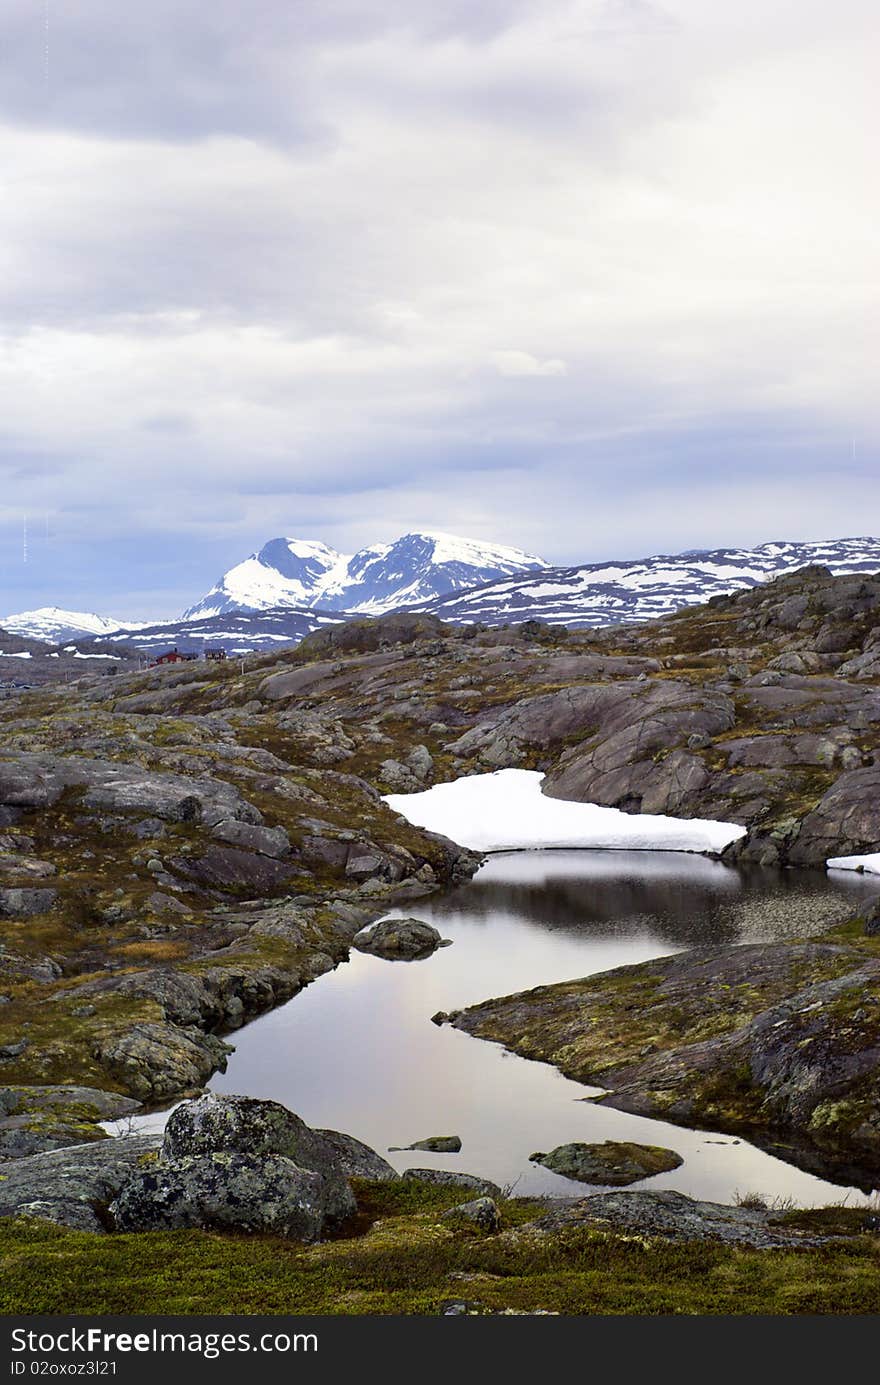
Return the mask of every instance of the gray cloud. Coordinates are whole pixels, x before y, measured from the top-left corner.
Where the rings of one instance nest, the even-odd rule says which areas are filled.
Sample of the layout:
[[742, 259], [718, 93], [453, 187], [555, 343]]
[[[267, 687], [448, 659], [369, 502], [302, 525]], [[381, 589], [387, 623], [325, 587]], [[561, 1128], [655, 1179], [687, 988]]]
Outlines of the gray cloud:
[[320, 85], [311, 63], [329, 46], [362, 46], [395, 31], [419, 40], [438, 41], [450, 35], [475, 43], [490, 40], [530, 7], [526, 0], [483, 0], [476, 6], [461, 0], [438, 7], [423, 0], [298, 0], [294, 6], [279, 0], [213, 0], [209, 6], [194, 0], [154, 0], [147, 6], [122, 8], [113, 0], [78, 0], [74, 7], [50, 0], [47, 63], [43, 8], [30, 0], [7, 0], [4, 12], [4, 42], [0, 64], [0, 117], [34, 125], [97, 132], [112, 138], [132, 136], [183, 141], [210, 135], [263, 136], [287, 142], [321, 144], [330, 131], [318, 114]]
[[107, 605], [108, 580], [135, 615], [165, 590], [172, 610], [275, 531], [300, 529], [346, 548], [422, 524], [510, 540], [559, 560], [866, 527], [880, 428], [872, 363], [880, 342], [874, 228], [879, 210], [870, 133], [879, 113], [870, 56], [880, 21], [869, 0], [742, 1], [735, 11], [718, 0], [533, 0], [435, 5], [419, 0], [195, 5], [163, 0], [132, 14], [107, 0], [51, 1], [49, 83], [44, 82], [42, 12], [31, 0], [9, 0], [0, 73], [4, 224], [0, 241], [0, 542], [10, 557], [0, 581], [25, 591], [14, 557], [23, 513], [50, 513], [56, 538], [41, 577], [62, 600], [74, 577], [83, 602]]

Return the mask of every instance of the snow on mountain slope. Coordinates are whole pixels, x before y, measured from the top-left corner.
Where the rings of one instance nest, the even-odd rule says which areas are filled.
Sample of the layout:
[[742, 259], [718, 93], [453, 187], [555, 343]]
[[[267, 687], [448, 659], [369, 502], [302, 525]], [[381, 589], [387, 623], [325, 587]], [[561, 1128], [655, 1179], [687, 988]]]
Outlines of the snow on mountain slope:
[[131, 647], [152, 657], [176, 647], [181, 653], [201, 653], [204, 648], [224, 648], [229, 655], [243, 655], [253, 651], [294, 646], [313, 631], [327, 624], [339, 623], [347, 617], [342, 613], [332, 613], [301, 607], [282, 606], [255, 612], [231, 611], [176, 621], [161, 622], [148, 626], [118, 630], [101, 640], [101, 649], [114, 645]]
[[418, 604], [417, 608], [455, 624], [514, 624], [533, 619], [576, 627], [591, 627], [648, 620], [725, 593], [752, 586], [780, 574], [817, 563], [837, 574], [880, 571], [880, 538], [864, 537], [810, 542], [771, 542], [752, 549], [727, 549], [687, 552], [676, 556], [660, 555], [639, 560], [547, 569], [535, 577], [527, 575], [491, 582], [477, 589]]
[[322, 543], [276, 537], [257, 552], [229, 570], [203, 599], [184, 612], [183, 619], [203, 618], [238, 610], [260, 611], [279, 606], [307, 606], [317, 603], [317, 598], [326, 583], [335, 579], [339, 572], [344, 570], [347, 559]]
[[38, 640], [50, 644], [57, 644], [84, 637], [102, 637], [120, 628], [123, 622], [90, 613], [76, 612], [54, 607], [45, 607], [0, 617], [0, 628], [23, 638]]
[[502, 577], [548, 566], [543, 560], [518, 549], [432, 532], [410, 533], [390, 544], [373, 544], [348, 557], [318, 542], [286, 538], [274, 538], [256, 553], [228, 571], [203, 599], [184, 613], [184, 620], [210, 617], [232, 611], [261, 611], [283, 606], [316, 608], [375, 615], [456, 592]]

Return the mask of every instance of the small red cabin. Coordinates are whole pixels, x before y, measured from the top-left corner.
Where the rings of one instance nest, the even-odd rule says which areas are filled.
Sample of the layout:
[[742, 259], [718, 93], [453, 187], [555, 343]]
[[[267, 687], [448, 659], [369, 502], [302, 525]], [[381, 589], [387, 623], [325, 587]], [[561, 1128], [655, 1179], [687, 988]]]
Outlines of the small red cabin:
[[171, 650], [157, 657], [154, 666], [172, 664], [186, 661], [186, 656], [180, 653], [176, 647]]

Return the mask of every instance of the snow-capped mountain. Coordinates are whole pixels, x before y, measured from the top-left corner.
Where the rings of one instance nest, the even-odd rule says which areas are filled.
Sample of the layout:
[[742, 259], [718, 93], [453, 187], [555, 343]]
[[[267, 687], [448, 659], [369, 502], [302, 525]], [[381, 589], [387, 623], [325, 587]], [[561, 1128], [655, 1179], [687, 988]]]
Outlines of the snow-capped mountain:
[[771, 542], [752, 549], [737, 548], [688, 552], [674, 556], [660, 555], [638, 560], [589, 564], [566, 568], [550, 568], [533, 577], [528, 575], [492, 582], [481, 587], [438, 600], [419, 603], [418, 607], [454, 624], [515, 624], [534, 619], [578, 628], [646, 621], [724, 593], [754, 586], [772, 577], [813, 564], [823, 565], [836, 574], [880, 571], [880, 538], [864, 537], [810, 542]]
[[119, 629], [123, 622], [90, 613], [76, 612], [54, 607], [45, 607], [0, 617], [0, 628], [24, 639], [32, 639], [51, 644], [58, 644], [83, 638], [100, 638]]
[[343, 555], [319, 542], [276, 537], [247, 559], [229, 570], [203, 599], [184, 613], [183, 619], [203, 618], [235, 611], [260, 611], [287, 606], [376, 615], [464, 590], [505, 576], [547, 568], [545, 560], [514, 548], [433, 532], [408, 533], [391, 544], [373, 544], [352, 555]]

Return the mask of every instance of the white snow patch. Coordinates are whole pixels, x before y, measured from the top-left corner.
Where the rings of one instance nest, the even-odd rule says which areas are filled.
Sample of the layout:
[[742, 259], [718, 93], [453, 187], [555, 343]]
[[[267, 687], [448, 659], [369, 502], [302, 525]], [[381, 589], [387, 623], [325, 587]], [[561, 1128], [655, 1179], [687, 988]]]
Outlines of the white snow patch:
[[870, 854], [846, 856], [830, 858], [826, 861], [826, 868], [854, 871], [864, 871], [865, 873], [880, 874], [880, 852]]
[[462, 778], [418, 793], [385, 795], [385, 801], [412, 824], [442, 834], [471, 849], [486, 852], [558, 848], [584, 848], [718, 852], [745, 835], [746, 829], [738, 824], [696, 819], [685, 820], [667, 816], [633, 815], [599, 805], [569, 802], [544, 796], [541, 791], [543, 773], [506, 768], [492, 773]]

